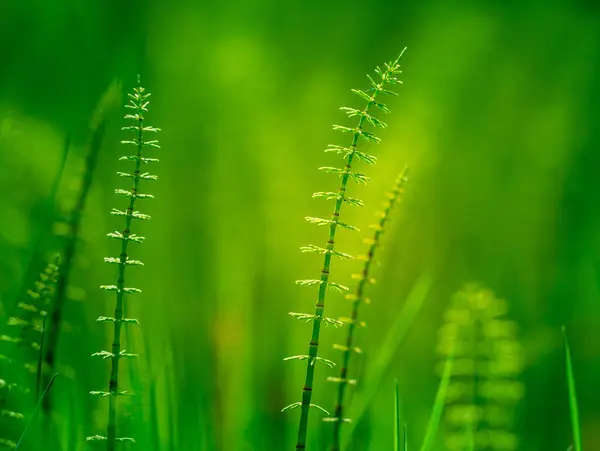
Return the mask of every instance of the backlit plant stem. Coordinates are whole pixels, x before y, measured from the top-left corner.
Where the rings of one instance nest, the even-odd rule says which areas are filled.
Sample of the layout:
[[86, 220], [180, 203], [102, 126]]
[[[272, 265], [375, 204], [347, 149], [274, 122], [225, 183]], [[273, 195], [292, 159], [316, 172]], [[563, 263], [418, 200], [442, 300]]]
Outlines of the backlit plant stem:
[[124, 118], [134, 120], [136, 125], [124, 126], [122, 130], [135, 132], [135, 138], [121, 142], [134, 145], [136, 149], [135, 155], [121, 157], [121, 160], [134, 161], [134, 173], [128, 173], [118, 172], [119, 176], [133, 179], [131, 190], [116, 189], [115, 193], [128, 197], [129, 201], [125, 211], [113, 209], [112, 214], [125, 217], [123, 230], [107, 234], [111, 237], [121, 240], [121, 250], [119, 257], [104, 258], [107, 263], [117, 264], [118, 270], [116, 285], [110, 285], [100, 286], [103, 290], [116, 292], [114, 317], [99, 317], [98, 322], [113, 322], [113, 335], [111, 351], [102, 351], [92, 355], [111, 360], [111, 367], [108, 391], [92, 391], [92, 395], [103, 398], [107, 397], [109, 403], [106, 436], [95, 435], [87, 438], [88, 441], [107, 441], [107, 451], [114, 451], [117, 442], [134, 442], [131, 437], [117, 437], [117, 397], [130, 394], [119, 388], [119, 372], [120, 360], [124, 358], [137, 357], [137, 354], [128, 353], [124, 350], [121, 337], [124, 323], [137, 324], [138, 320], [131, 318], [126, 318], [124, 314], [126, 294], [138, 293], [142, 290], [125, 286], [125, 276], [127, 266], [140, 266], [144, 264], [140, 261], [130, 259], [128, 253], [129, 242], [141, 243], [144, 238], [131, 233], [132, 219], [147, 220], [151, 217], [134, 210], [137, 198], [152, 198], [152, 195], [141, 193], [139, 188], [141, 179], [156, 180], [156, 176], [146, 172], [142, 173], [141, 168], [143, 164], [158, 162], [156, 158], [148, 158], [143, 155], [145, 147], [160, 148], [156, 140], [148, 141], [144, 140], [144, 132], [156, 132], [160, 129], [144, 125], [144, 114], [147, 110], [149, 94], [145, 94], [138, 77], [138, 86], [134, 90], [134, 94], [129, 94], [130, 102], [126, 107], [134, 110], [134, 114], [127, 114]]
[[[121, 335], [124, 304], [124, 299], [125, 277], [127, 255], [129, 240], [122, 240], [121, 253], [119, 257], [116, 299], [116, 304], [114, 312], [114, 324], [113, 335], [111, 367], [109, 386], [109, 391], [112, 395], [118, 393], [119, 385], [118, 377], [121, 348]], [[116, 404], [117, 396], [109, 396], [108, 428], [107, 426], [108, 450], [111, 451], [114, 447], [116, 435]], [[142, 129], [143, 117], [139, 116], [138, 123], [139, 127], [138, 136], [138, 141], [132, 192], [137, 194], [140, 178], [139, 178], [143, 146], [142, 143]], [[123, 235], [126, 236], [130, 233], [132, 218], [136, 197], [131, 195], [126, 217]]]

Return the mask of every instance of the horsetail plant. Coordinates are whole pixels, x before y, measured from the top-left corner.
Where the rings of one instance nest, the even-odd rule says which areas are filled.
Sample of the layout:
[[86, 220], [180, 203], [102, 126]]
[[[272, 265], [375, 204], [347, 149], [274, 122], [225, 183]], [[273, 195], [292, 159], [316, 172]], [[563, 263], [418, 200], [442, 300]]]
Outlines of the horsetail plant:
[[354, 127], [334, 125], [334, 130], [350, 134], [352, 138], [349, 146], [329, 145], [325, 152], [334, 152], [342, 155], [346, 163], [343, 168], [333, 167], [322, 167], [318, 170], [337, 175], [342, 179], [337, 192], [315, 192], [312, 197], [335, 201], [331, 219], [307, 217], [308, 222], [330, 228], [325, 248], [314, 245], [309, 245], [301, 248], [301, 252], [309, 252], [323, 255], [323, 265], [319, 279], [298, 280], [296, 284], [309, 287], [318, 286], [318, 292], [314, 314], [290, 312], [292, 317], [308, 322], [312, 321], [312, 331], [307, 355], [298, 355], [286, 358], [283, 360], [307, 360], [305, 381], [302, 391], [302, 399], [283, 408], [282, 412], [297, 408], [301, 409], [296, 449], [306, 449], [306, 443], [309, 413], [309, 407], [315, 407], [329, 414], [325, 409], [311, 402], [315, 369], [315, 363], [320, 362], [332, 367], [334, 362], [318, 356], [319, 339], [322, 322], [326, 325], [341, 326], [342, 322], [324, 316], [325, 301], [327, 289], [339, 292], [349, 291], [347, 287], [329, 280], [332, 256], [342, 259], [352, 259], [351, 255], [337, 251], [334, 247], [336, 233], [339, 227], [355, 231], [359, 229], [339, 220], [343, 203], [353, 206], [363, 206], [363, 201], [346, 195], [348, 181], [351, 180], [359, 184], [366, 184], [370, 179], [363, 174], [352, 170], [354, 162], [360, 160], [368, 164], [374, 164], [377, 158], [357, 149], [361, 138], [368, 142], [379, 143], [381, 139], [364, 129], [368, 122], [374, 127], [386, 127], [385, 123], [373, 116], [371, 112], [374, 107], [386, 113], [390, 111], [387, 106], [378, 100], [380, 94], [396, 95], [396, 93], [388, 90], [386, 86], [401, 83], [395, 76], [401, 73], [399, 63], [405, 48], [394, 61], [386, 64], [384, 68], [377, 67], [375, 71], [379, 78], [378, 82], [368, 75], [372, 88], [365, 91], [353, 89], [352, 91], [368, 103], [362, 110], [345, 107], [340, 108], [350, 117], [358, 117], [358, 124]]
[[143, 266], [142, 261], [130, 259], [128, 253], [128, 243], [142, 243], [144, 237], [131, 233], [132, 220], [149, 220], [150, 216], [134, 210], [137, 199], [153, 198], [152, 194], [140, 193], [140, 180], [156, 180], [157, 176], [141, 170], [142, 165], [158, 162], [158, 159], [145, 156], [145, 148], [160, 148], [157, 140], [145, 140], [145, 133], [157, 132], [161, 130], [144, 124], [144, 114], [147, 110], [150, 94], [141, 86], [139, 75], [138, 82], [133, 94], [128, 94], [129, 102], [125, 107], [133, 110], [132, 114], [125, 115], [125, 119], [132, 120], [135, 124], [122, 127], [123, 131], [132, 132], [136, 135], [128, 140], [120, 141], [124, 144], [136, 146], [136, 154], [121, 157], [120, 160], [131, 161], [135, 165], [132, 172], [116, 172], [119, 176], [133, 180], [130, 190], [116, 189], [114, 193], [125, 196], [129, 201], [126, 210], [113, 209], [111, 214], [124, 217], [124, 226], [122, 230], [109, 233], [108, 236], [121, 241], [121, 251], [119, 256], [104, 258], [105, 262], [117, 265], [118, 271], [116, 285], [103, 285], [100, 289], [116, 293], [116, 303], [113, 317], [100, 316], [97, 321], [113, 324], [113, 339], [111, 351], [102, 351], [92, 354], [111, 361], [111, 367], [108, 391], [92, 391], [90, 395], [102, 398], [108, 398], [109, 403], [106, 436], [96, 435], [87, 437], [86, 441], [107, 441], [107, 451], [114, 451], [117, 442], [134, 442], [134, 438], [117, 436], [117, 397], [129, 395], [129, 391], [119, 389], [119, 364], [121, 359], [134, 357], [138, 355], [125, 351], [121, 337], [123, 324], [137, 324], [139, 320], [125, 317], [125, 295], [142, 292], [139, 288], [126, 287], [125, 282], [126, 267], [131, 266]]
[[[46, 328], [46, 318], [54, 300], [57, 281], [59, 274], [59, 257], [55, 256], [35, 281], [34, 287], [26, 292], [28, 299], [17, 303], [15, 315], [10, 317], [7, 322], [10, 332], [0, 335], [0, 341], [11, 343], [19, 348], [18, 353], [13, 349], [5, 355], [0, 356], [4, 364], [3, 373], [0, 382], [0, 416], [6, 421], [22, 420], [25, 416], [21, 413], [23, 402], [19, 398], [18, 394], [23, 395], [31, 400], [33, 394], [38, 397], [42, 371], [41, 358]], [[17, 444], [9, 438], [1, 437], [0, 446], [15, 448]], [[9, 425], [3, 424], [2, 430], [21, 429], [16, 425]]]
[[[438, 352], [442, 358], [438, 370], [441, 374], [451, 354], [453, 361], [446, 392], [445, 407], [446, 436], [445, 445], [447, 450], [499, 450], [506, 451], [518, 449], [518, 437], [512, 430], [515, 408], [523, 396], [524, 386], [518, 379], [522, 369], [522, 358], [517, 323], [503, 318], [509, 308], [507, 302], [496, 297], [491, 290], [479, 284], [466, 284], [453, 298], [445, 314], [445, 323], [439, 330]], [[441, 379], [449, 377], [445, 373]]]
[[356, 384], [356, 379], [348, 379], [348, 370], [351, 358], [352, 352], [361, 353], [360, 348], [354, 346], [354, 336], [356, 329], [362, 324], [358, 319], [359, 306], [370, 302], [365, 293], [367, 285], [375, 282], [370, 273], [375, 259], [375, 254], [388, 221], [391, 212], [395, 204], [399, 201], [407, 179], [408, 171], [406, 167], [397, 177], [392, 190], [388, 194], [388, 199], [385, 203], [383, 212], [379, 214], [380, 218], [377, 224], [371, 226], [374, 230], [373, 236], [364, 240], [369, 245], [367, 254], [357, 258], [364, 261], [362, 272], [352, 275], [358, 282], [355, 294], [348, 294], [344, 297], [352, 302], [351, 318], [339, 318], [343, 323], [348, 324], [348, 331], [345, 344], [334, 344], [335, 349], [342, 351], [342, 364], [339, 377], [328, 377], [327, 380], [338, 384], [337, 399], [333, 416], [324, 418], [324, 421], [333, 422], [333, 436], [332, 451], [339, 451], [341, 444], [340, 438], [341, 432], [341, 425], [345, 422], [350, 422], [350, 419], [344, 417], [344, 398], [346, 386]]

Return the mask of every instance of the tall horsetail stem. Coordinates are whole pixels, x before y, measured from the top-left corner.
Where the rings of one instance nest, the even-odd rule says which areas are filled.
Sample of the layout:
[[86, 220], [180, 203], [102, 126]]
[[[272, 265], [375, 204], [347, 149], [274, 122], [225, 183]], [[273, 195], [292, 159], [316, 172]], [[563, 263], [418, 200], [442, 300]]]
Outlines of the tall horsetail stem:
[[106, 436], [95, 435], [87, 438], [86, 441], [107, 441], [107, 451], [114, 451], [117, 442], [134, 442], [131, 437], [117, 437], [117, 410], [116, 401], [118, 396], [128, 395], [129, 391], [119, 390], [119, 367], [120, 359], [134, 357], [138, 355], [126, 352], [122, 347], [121, 336], [122, 324], [137, 324], [138, 320], [125, 317], [124, 313], [125, 305], [125, 295], [142, 292], [139, 288], [125, 287], [125, 275], [127, 266], [140, 266], [144, 264], [140, 261], [130, 259], [128, 255], [129, 242], [140, 244], [145, 238], [131, 233], [131, 224], [133, 219], [147, 220], [151, 217], [133, 209], [138, 198], [153, 198], [152, 194], [142, 194], [139, 189], [141, 180], [156, 180], [158, 176], [145, 172], [141, 172], [141, 165], [155, 162], [159, 159], [145, 157], [144, 148], [160, 148], [157, 140], [144, 140], [144, 132], [157, 132], [161, 130], [144, 124], [144, 113], [148, 111], [149, 98], [150, 94], [145, 94], [138, 75], [138, 84], [133, 94], [128, 94], [129, 102], [125, 107], [133, 110], [132, 114], [125, 115], [125, 119], [134, 121], [135, 125], [123, 126], [122, 130], [134, 133], [134, 137], [120, 143], [136, 146], [136, 155], [124, 156], [119, 159], [134, 162], [134, 173], [117, 172], [119, 176], [132, 179], [132, 186], [130, 190], [116, 189], [114, 193], [128, 197], [128, 205], [125, 211], [113, 209], [111, 214], [125, 217], [123, 230], [109, 233], [108, 236], [121, 241], [121, 252], [118, 258], [111, 257], [103, 259], [108, 263], [118, 265], [118, 276], [116, 285], [103, 285], [100, 289], [116, 292], [116, 305], [113, 317], [100, 317], [97, 321], [113, 323], [113, 341], [111, 351], [102, 351], [92, 354], [111, 361], [111, 369], [108, 391], [92, 391], [90, 395], [102, 398], [109, 398], [108, 420]]
[[347, 291], [347, 287], [329, 280], [332, 255], [341, 258], [353, 258], [352, 256], [334, 250], [336, 232], [339, 227], [357, 231], [355, 227], [338, 221], [343, 202], [353, 206], [363, 206], [363, 201], [346, 196], [347, 183], [351, 179], [358, 183], [366, 184], [370, 179], [363, 174], [352, 171], [352, 164], [356, 158], [370, 164], [375, 164], [376, 158], [357, 149], [359, 138], [377, 143], [381, 140], [373, 134], [364, 130], [365, 121], [376, 127], [386, 127], [386, 124], [370, 114], [373, 106], [384, 112], [390, 112], [386, 105], [375, 99], [381, 94], [397, 94], [386, 89], [385, 86], [401, 83], [395, 76], [400, 73], [399, 62], [404, 49], [394, 62], [386, 63], [384, 70], [378, 67], [374, 70], [381, 79], [377, 82], [368, 75], [372, 88], [365, 91], [351, 90], [368, 103], [363, 110], [344, 107], [340, 108], [350, 117], [359, 117], [358, 124], [353, 128], [335, 125], [334, 130], [352, 134], [352, 140], [350, 146], [329, 145], [325, 151], [342, 154], [346, 164], [344, 168], [330, 167], [322, 167], [318, 170], [338, 175], [341, 179], [338, 192], [316, 192], [312, 196], [336, 201], [330, 220], [307, 216], [306, 221], [322, 226], [329, 226], [329, 234], [325, 248], [313, 245], [309, 245], [301, 248], [302, 252], [312, 252], [325, 256], [320, 279], [299, 280], [295, 283], [304, 286], [319, 286], [314, 314], [290, 313], [292, 317], [313, 323], [308, 355], [300, 355], [289, 357], [283, 360], [307, 360], [306, 375], [302, 393], [302, 400], [287, 406], [281, 411], [285, 411], [300, 407], [301, 411], [296, 449], [306, 449], [307, 430], [310, 406], [329, 413], [316, 404], [311, 404], [315, 366], [317, 361], [332, 367], [334, 363], [318, 356], [319, 337], [322, 322], [336, 326], [341, 326], [342, 322], [324, 316], [325, 298], [327, 288], [340, 292]]
[[345, 345], [333, 345], [342, 352], [342, 365], [339, 377], [329, 377], [328, 381], [339, 383], [336, 403], [333, 417], [325, 418], [325, 420], [333, 422], [333, 442], [331, 451], [340, 451], [340, 434], [342, 422], [350, 421], [343, 416], [343, 406], [346, 384], [355, 384], [356, 380], [348, 378], [348, 370], [352, 352], [361, 352], [359, 348], [354, 346], [354, 334], [358, 324], [358, 313], [360, 304], [369, 302], [365, 295], [366, 285], [374, 282], [371, 276], [371, 269], [373, 265], [375, 253], [378, 248], [392, 209], [396, 203], [400, 201], [407, 178], [407, 171], [406, 167], [397, 177], [392, 190], [388, 195], [388, 200], [384, 205], [384, 210], [380, 214], [380, 219], [378, 223], [373, 225], [374, 233], [372, 237], [365, 239], [365, 243], [369, 245], [367, 255], [357, 257], [365, 262], [361, 272], [352, 276], [358, 280], [357, 288], [355, 294], [349, 294], [345, 297], [352, 301], [352, 311], [350, 321], [348, 321], [348, 332]]

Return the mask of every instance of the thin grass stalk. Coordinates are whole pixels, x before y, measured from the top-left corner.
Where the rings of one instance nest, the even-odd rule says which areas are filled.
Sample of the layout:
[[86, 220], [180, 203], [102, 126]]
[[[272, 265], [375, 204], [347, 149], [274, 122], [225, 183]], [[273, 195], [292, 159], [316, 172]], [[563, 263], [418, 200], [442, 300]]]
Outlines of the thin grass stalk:
[[312, 197], [320, 197], [330, 200], [335, 200], [335, 205], [330, 219], [307, 217], [306, 220], [314, 224], [330, 227], [325, 249], [312, 245], [303, 247], [302, 251], [324, 255], [323, 265], [319, 279], [299, 280], [298, 284], [304, 286], [318, 286], [318, 294], [313, 314], [289, 313], [293, 317], [313, 323], [312, 332], [307, 355], [292, 356], [284, 360], [307, 360], [305, 381], [302, 391], [302, 400], [287, 406], [282, 411], [301, 408], [296, 449], [305, 449], [310, 407], [315, 407], [327, 413], [322, 407], [311, 403], [316, 362], [320, 362], [332, 367], [334, 363], [318, 356], [319, 340], [322, 323], [339, 326], [341, 322], [324, 316], [326, 292], [328, 288], [340, 292], [347, 291], [348, 288], [340, 284], [330, 281], [331, 260], [334, 255], [340, 258], [353, 258], [347, 254], [337, 252], [334, 248], [336, 233], [339, 227], [351, 230], [359, 230], [354, 227], [339, 221], [342, 204], [361, 206], [363, 201], [348, 197], [346, 193], [349, 179], [366, 185], [369, 179], [363, 174], [351, 171], [354, 160], [362, 160], [373, 165], [376, 158], [358, 150], [358, 142], [361, 138], [367, 141], [378, 143], [380, 139], [363, 128], [368, 123], [375, 127], [386, 127], [384, 123], [370, 114], [370, 110], [374, 107], [386, 112], [390, 111], [384, 104], [376, 100], [379, 94], [396, 94], [384, 88], [388, 85], [401, 83], [395, 76], [400, 73], [399, 62], [404, 50], [394, 61], [385, 65], [385, 69], [376, 68], [376, 72], [382, 79], [377, 83], [369, 76], [373, 88], [367, 91], [353, 90], [358, 96], [367, 101], [366, 107], [362, 110], [343, 107], [349, 117], [359, 117], [357, 126], [353, 128], [335, 125], [333, 129], [353, 135], [349, 148], [331, 144], [327, 150], [342, 154], [346, 164], [344, 168], [330, 167], [318, 168], [326, 173], [336, 174], [342, 179], [337, 193], [315, 193]]
[[430, 417], [428, 423], [424, 439], [421, 447], [421, 451], [429, 451], [433, 447], [442, 416], [446, 401], [448, 389], [452, 375], [452, 370], [454, 359], [454, 351], [451, 351], [444, 364], [444, 368]]
[[576, 387], [571, 355], [570, 347], [569, 345], [565, 325], [562, 328], [565, 350], [565, 360], [567, 379], [569, 402], [570, 415], [572, 430], [573, 445], [572, 447], [573, 451], [582, 451], [582, 444], [577, 397], [576, 392]]
[[43, 379], [43, 364], [44, 360], [43, 357], [45, 349], [44, 347], [46, 331], [47, 316], [44, 316], [42, 320], [41, 331], [40, 348], [37, 365], [36, 375], [35, 394], [36, 398], [40, 398], [40, 392]]
[[395, 379], [394, 382], [394, 451], [400, 451], [401, 442], [400, 413], [399, 398], [399, 394], [398, 379]]
[[134, 173], [117, 172], [119, 176], [133, 179], [131, 190], [117, 189], [115, 193], [127, 197], [129, 201], [126, 210], [113, 209], [111, 214], [125, 217], [123, 230], [109, 233], [108, 237], [121, 240], [121, 251], [118, 257], [109, 257], [104, 259], [106, 263], [116, 264], [118, 268], [116, 285], [102, 285], [101, 289], [116, 293], [114, 316], [97, 318], [99, 322], [113, 323], [113, 335], [111, 351], [102, 351], [92, 354], [110, 360], [111, 366], [108, 391], [92, 391], [91, 395], [103, 398], [108, 398], [108, 417], [105, 437], [98, 435], [87, 437], [86, 441], [107, 441], [107, 451], [114, 451], [117, 443], [122, 442], [134, 442], [134, 438], [117, 436], [117, 397], [129, 395], [128, 391], [120, 389], [119, 382], [120, 359], [137, 357], [137, 354], [129, 353], [124, 349], [121, 336], [124, 324], [137, 324], [139, 320], [125, 317], [125, 295], [142, 292], [139, 288], [125, 287], [126, 267], [131, 266], [143, 266], [142, 261], [129, 259], [129, 242], [141, 243], [145, 238], [131, 233], [132, 219], [147, 220], [151, 217], [134, 210], [137, 198], [154, 198], [151, 194], [140, 193], [140, 180], [156, 180], [158, 176], [141, 171], [142, 164], [158, 162], [158, 159], [145, 157], [144, 148], [161, 148], [156, 140], [148, 141], [144, 139], [144, 132], [157, 132], [161, 129], [144, 125], [144, 113], [148, 111], [149, 98], [150, 94], [144, 94], [145, 89], [141, 86], [139, 75], [138, 82], [133, 94], [129, 94], [130, 103], [125, 106], [135, 111], [131, 114], [126, 114], [125, 119], [135, 120], [135, 125], [125, 126], [122, 130], [136, 133], [134, 138], [120, 142], [129, 145], [133, 145], [137, 148], [135, 155], [121, 157], [120, 160], [134, 161]]
[[39, 398], [34, 410], [29, 419], [22, 434], [19, 439], [15, 446], [15, 451], [17, 451], [22, 443], [35, 417], [38, 413], [43, 400], [48, 393], [51, 389], [58, 374], [59, 373], [54, 373], [44, 391]]
[[45, 293], [45, 305], [41, 307], [38, 313], [41, 317], [39, 348], [36, 369], [35, 398], [38, 399], [45, 399], [41, 395], [41, 389], [43, 381], [43, 369], [46, 335], [46, 326], [49, 313], [53, 310], [56, 299], [55, 288], [60, 277], [60, 272], [61, 266], [60, 256], [57, 255], [54, 259], [54, 262], [47, 267], [43, 276], [46, 280], [52, 284], [51, 289]]
[[366, 414], [372, 401], [380, 390], [395, 353], [414, 321], [429, 293], [433, 283], [432, 274], [424, 273], [417, 279], [387, 335], [369, 367], [373, 370], [367, 374], [363, 386], [363, 390], [357, 400], [357, 405], [354, 409], [354, 420], [347, 425], [348, 430], [347, 436], [351, 438], [357, 435], [357, 426]]
[[392, 190], [388, 195], [388, 200], [377, 224], [373, 226], [375, 230], [373, 236], [364, 241], [369, 245], [367, 255], [360, 257], [364, 262], [362, 272], [353, 276], [359, 280], [355, 294], [347, 295], [346, 298], [352, 301], [352, 311], [348, 326], [348, 332], [345, 345], [335, 345], [336, 349], [342, 350], [342, 364], [339, 377], [329, 377], [328, 381], [338, 383], [337, 399], [333, 416], [324, 420], [333, 422], [333, 436], [332, 451], [339, 451], [341, 446], [340, 437], [342, 424], [351, 420], [344, 418], [344, 401], [345, 391], [348, 384], [355, 384], [357, 380], [348, 378], [348, 371], [352, 353], [361, 353], [360, 349], [354, 346], [355, 333], [356, 329], [360, 324], [358, 320], [359, 308], [361, 304], [369, 302], [365, 294], [367, 285], [374, 282], [371, 273], [376, 251], [379, 245], [393, 207], [399, 201], [407, 179], [408, 171], [406, 167], [397, 177]]

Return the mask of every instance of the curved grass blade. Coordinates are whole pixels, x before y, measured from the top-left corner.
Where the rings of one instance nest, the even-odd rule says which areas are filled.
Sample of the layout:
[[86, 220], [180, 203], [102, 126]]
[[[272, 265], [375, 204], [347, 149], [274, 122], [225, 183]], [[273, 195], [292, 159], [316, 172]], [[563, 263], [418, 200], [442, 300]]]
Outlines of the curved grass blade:
[[565, 325], [562, 330], [565, 348], [565, 359], [569, 401], [570, 414], [571, 420], [573, 440], [572, 451], [582, 451], [582, 446], [580, 426], [577, 397], [576, 394], [576, 387], [570, 349], [568, 342]]
[[445, 362], [442, 378], [439, 385], [431, 415], [428, 424], [424, 440], [420, 451], [429, 451], [433, 446], [443, 410], [445, 405], [449, 383], [452, 375], [452, 368], [454, 356], [452, 351]]
[[423, 274], [418, 279], [409, 294], [383, 344], [374, 359], [374, 363], [371, 367], [372, 372], [367, 377], [364, 385], [365, 391], [357, 400], [357, 406], [354, 412], [355, 421], [348, 425], [348, 437], [352, 437], [357, 425], [366, 413], [373, 399], [380, 389], [386, 372], [396, 350], [400, 345], [406, 334], [412, 325], [426, 298], [430, 290], [433, 279], [430, 274]]
[[395, 379], [394, 382], [395, 386], [394, 409], [394, 427], [395, 431], [394, 438], [394, 451], [400, 451], [400, 418], [399, 395], [398, 383], [398, 379]]

